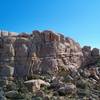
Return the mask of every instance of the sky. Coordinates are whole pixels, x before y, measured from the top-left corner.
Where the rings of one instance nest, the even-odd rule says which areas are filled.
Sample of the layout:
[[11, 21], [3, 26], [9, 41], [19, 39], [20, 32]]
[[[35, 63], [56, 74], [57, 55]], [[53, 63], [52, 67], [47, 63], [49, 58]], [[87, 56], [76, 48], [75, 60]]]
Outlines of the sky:
[[67, 36], [72, 38], [81, 44], [81, 46], [87, 45], [91, 45], [89, 46], [100, 48], [100, 44], [99, 46], [100, 40], [100, 0], [0, 0], [0, 29], [16, 32], [30, 32], [33, 30], [52, 30], [56, 32], [64, 34], [67, 38]]

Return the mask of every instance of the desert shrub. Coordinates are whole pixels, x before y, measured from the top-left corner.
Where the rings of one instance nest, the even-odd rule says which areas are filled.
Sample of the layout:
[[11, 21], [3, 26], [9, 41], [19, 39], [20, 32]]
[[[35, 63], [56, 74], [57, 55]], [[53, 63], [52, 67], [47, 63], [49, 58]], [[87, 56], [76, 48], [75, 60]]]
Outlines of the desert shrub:
[[77, 80], [76, 84], [77, 88], [86, 89], [90, 86], [89, 85], [88, 81], [87, 81], [83, 79], [79, 79], [81, 80]]
[[60, 66], [58, 71], [57, 75], [60, 76], [66, 77], [70, 72], [68, 69], [62, 66]]
[[100, 67], [100, 59], [98, 59], [97, 61], [96, 59], [95, 65], [96, 67]]
[[28, 93], [29, 92], [27, 88], [24, 83], [24, 80], [20, 79], [18, 80], [16, 80], [16, 84], [17, 86], [18, 92], [24, 93]]
[[6, 91], [17, 90], [17, 85], [13, 82], [10, 84], [6, 85]]
[[32, 100], [43, 100], [43, 98], [42, 97], [38, 97], [34, 96], [33, 98], [32, 96]]

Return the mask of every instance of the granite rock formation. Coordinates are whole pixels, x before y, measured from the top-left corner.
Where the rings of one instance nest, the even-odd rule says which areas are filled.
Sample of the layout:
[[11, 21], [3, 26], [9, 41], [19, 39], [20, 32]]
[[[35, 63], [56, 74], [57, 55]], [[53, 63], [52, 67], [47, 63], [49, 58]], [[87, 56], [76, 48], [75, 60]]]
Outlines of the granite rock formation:
[[34, 74], [46, 74], [46, 73], [50, 74], [54, 74], [61, 68], [68, 69], [73, 68], [77, 69], [78, 68], [83, 64], [84, 66], [91, 62], [91, 60], [98, 59], [99, 55], [99, 50], [97, 49], [96, 48], [91, 51], [89, 47], [87, 47], [81, 48], [79, 44], [72, 39], [68, 37], [65, 37], [61, 34], [57, 33], [47, 30], [41, 32], [36, 30], [31, 33], [32, 34], [22, 33], [18, 35], [12, 32], [7, 32], [1, 31], [0, 34], [0, 75], [5, 76], [25, 77], [30, 77]]
[[84, 60], [82, 66], [84, 67], [85, 66], [89, 66], [87, 67], [92, 66], [93, 66], [97, 63], [100, 58], [100, 50], [97, 48], [93, 48], [92, 50], [90, 46], [85, 46], [82, 48], [83, 56]]

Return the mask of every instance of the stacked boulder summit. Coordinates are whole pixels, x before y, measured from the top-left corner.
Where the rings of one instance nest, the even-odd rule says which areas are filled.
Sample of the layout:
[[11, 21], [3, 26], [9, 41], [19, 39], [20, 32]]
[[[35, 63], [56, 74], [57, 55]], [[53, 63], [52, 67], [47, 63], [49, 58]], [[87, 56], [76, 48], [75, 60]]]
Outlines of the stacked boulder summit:
[[96, 64], [97, 64], [97, 63], [100, 58], [100, 50], [97, 48], [93, 48], [92, 50], [90, 46], [84, 46], [82, 49], [83, 54], [84, 58], [83, 65], [82, 63], [83, 68], [85, 65], [87, 67], [92, 66]]
[[[41, 32], [36, 30], [37, 31], [33, 31], [32, 34], [23, 33], [19, 35], [15, 35], [15, 33], [11, 32], [7, 32], [1, 31], [0, 34], [0, 74], [4, 76], [8, 76], [13, 75], [16, 77], [22, 77], [31, 76], [34, 74], [45, 74], [47, 73], [52, 74], [58, 71], [61, 67], [67, 69], [74, 68], [76, 69], [80, 67], [83, 61], [83, 55], [82, 50], [79, 44], [70, 38], [66, 37], [68, 38], [65, 37], [61, 34], [57, 34], [53, 32], [48, 30], [44, 31]], [[9, 74], [8, 72], [9, 69]], [[14, 74], [13, 72], [14, 69]]]

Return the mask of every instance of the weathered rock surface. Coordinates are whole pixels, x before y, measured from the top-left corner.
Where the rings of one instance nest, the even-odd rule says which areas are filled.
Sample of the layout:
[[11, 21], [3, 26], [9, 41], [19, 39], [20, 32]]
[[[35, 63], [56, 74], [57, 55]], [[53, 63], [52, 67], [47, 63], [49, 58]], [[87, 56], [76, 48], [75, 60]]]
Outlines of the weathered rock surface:
[[[54, 32], [47, 30], [41, 32], [36, 30], [30, 34], [30, 35], [26, 33], [23, 33], [19, 35], [14, 34], [16, 33], [10, 32], [0, 31], [0, 74], [2, 73], [6, 73], [1, 75], [6, 76], [12, 76], [10, 75], [17, 77], [32, 77], [33, 74], [47, 74], [47, 73], [51, 74], [55, 74], [61, 67], [65, 69], [76, 69], [80, 67], [83, 63], [84, 66], [93, 61], [94, 63], [96, 58], [97, 60], [99, 56], [99, 50], [97, 49], [96, 48], [91, 51], [89, 47], [84, 47], [82, 50], [79, 44], [72, 39], [68, 37], [64, 37], [63, 35], [54, 33]], [[13, 71], [11, 70], [12, 68], [14, 69], [14, 73], [12, 74]], [[6, 68], [7, 66], [7, 70]], [[8, 72], [9, 70], [9, 74]]]
[[58, 91], [60, 95], [73, 94], [77, 93], [76, 92], [76, 86], [75, 85], [71, 83], [68, 83], [64, 86], [66, 87], [61, 87]]
[[30, 90], [31, 91], [41, 90], [40, 89], [41, 85], [43, 85], [49, 87], [51, 85], [49, 83], [44, 81], [40, 79], [35, 79], [37, 80], [32, 79], [34, 80], [29, 80], [24, 82], [26, 85]]
[[93, 48], [92, 50], [90, 46], [85, 46], [82, 48], [83, 56], [84, 60], [82, 65], [85, 66], [90, 66], [95, 65], [100, 58], [100, 50], [97, 48]]

